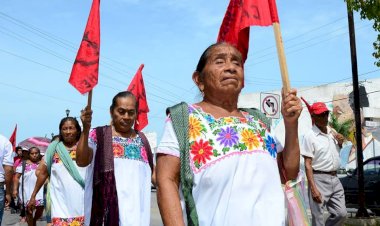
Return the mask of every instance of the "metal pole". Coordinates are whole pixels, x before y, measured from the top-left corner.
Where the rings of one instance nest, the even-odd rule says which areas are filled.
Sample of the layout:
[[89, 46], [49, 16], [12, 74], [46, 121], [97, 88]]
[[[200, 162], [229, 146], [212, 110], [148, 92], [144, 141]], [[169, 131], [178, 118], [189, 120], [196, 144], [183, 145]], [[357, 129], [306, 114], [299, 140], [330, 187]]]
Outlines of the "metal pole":
[[348, 16], [349, 32], [350, 42], [351, 58], [352, 70], [353, 88], [354, 104], [355, 122], [356, 134], [355, 132], [356, 144], [357, 161], [358, 183], [358, 201], [359, 207], [355, 217], [370, 217], [365, 206], [364, 180], [363, 167], [363, 160], [362, 137], [361, 124], [360, 107], [359, 88], [358, 75], [357, 60], [356, 51], [355, 36], [354, 23], [353, 12], [349, 8], [347, 3]]

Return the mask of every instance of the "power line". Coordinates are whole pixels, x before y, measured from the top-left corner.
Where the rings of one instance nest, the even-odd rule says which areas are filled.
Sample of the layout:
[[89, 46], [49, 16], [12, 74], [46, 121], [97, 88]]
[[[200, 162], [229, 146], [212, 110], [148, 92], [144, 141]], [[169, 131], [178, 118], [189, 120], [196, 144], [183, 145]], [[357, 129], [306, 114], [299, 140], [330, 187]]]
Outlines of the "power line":
[[[71, 51], [75, 52], [76, 50], [73, 43], [67, 40], [58, 37], [42, 30], [34, 26], [15, 18], [8, 15], [3, 12], [0, 12], [0, 16], [6, 17], [5, 18], [5, 19], [26, 29], [35, 34], [60, 46], [66, 49], [69, 47]], [[164, 80], [159, 78], [157, 78], [146, 73], [143, 74], [156, 80], [161, 81], [166, 83], [164, 84], [170, 85], [176, 88], [186, 92], [191, 93], [189, 90], [181, 88], [177, 85]], [[102, 55], [102, 58], [107, 59], [113, 62], [117, 62], [118, 64], [123, 66], [128, 67], [128, 66], [112, 59], [108, 57]], [[174, 93], [166, 89], [161, 87], [159, 90], [160, 92], [164, 91], [169, 92], [171, 97]], [[146, 82], [154, 87], [158, 85], [157, 84], [153, 84], [148, 81]], [[115, 67], [111, 64], [104, 62], [104, 64], [112, 66], [108, 68], [110, 68]]]
[[[0, 49], [0, 52], [4, 52], [5, 53], [13, 56], [16, 57], [20, 58], [26, 61], [31, 62], [33, 63], [47, 68], [61, 73], [66, 75], [69, 74], [69, 73], [56, 68], [52, 67], [48, 65], [44, 64], [41, 63], [28, 58], [15, 54], [6, 50]], [[172, 104], [177, 102], [175, 102], [173, 101], [162, 97], [154, 94], [150, 93], [150, 95], [154, 96], [160, 99], [167, 101]], [[100, 86], [112, 89], [117, 91], [121, 91], [109, 86], [102, 84], [97, 84]], [[151, 100], [154, 101], [156, 101], [155, 102], [167, 105], [167, 103], [163, 103], [159, 101], [155, 100]]]
[[[39, 96], [46, 97], [47, 97], [54, 100], [58, 100], [66, 102], [78, 104], [82, 106], [83, 104], [83, 102], [79, 102], [67, 99], [62, 98], [60, 97], [54, 96], [36, 91], [34, 90], [26, 89], [12, 84], [8, 84], [0, 81], [0, 85], [7, 86], [5, 87], [10, 87], [27, 92], [32, 93]], [[108, 111], [109, 109], [101, 107], [94, 105], [92, 105], [93, 107], [94, 108], [102, 110]], [[163, 117], [160, 117], [156, 115], [148, 116], [151, 118], [156, 118], [163, 119]]]
[[[307, 91], [308, 90], [314, 89], [322, 86], [326, 86], [327, 85], [336, 83], [344, 81], [352, 78], [353, 77], [348, 77], [346, 78], [340, 79], [336, 81], [322, 84], [320, 85], [305, 89], [301, 90], [298, 91], [298, 93]], [[380, 71], [380, 69], [376, 69], [376, 70], [369, 71], [361, 74], [358, 75], [361, 76], [372, 73], [379, 71]]]
[[[327, 39], [320, 41], [317, 42], [303, 47], [292, 51], [287, 52], [287, 55], [297, 52], [298, 52], [307, 48], [309, 48], [322, 43], [328, 41], [337, 37], [343, 35], [347, 34], [349, 32], [343, 32], [345, 33], [338, 34], [331, 37]], [[246, 67], [248, 67], [259, 64], [265, 62], [270, 61], [276, 59], [276, 57], [272, 57], [261, 61], [255, 62], [251, 64], [246, 65]], [[365, 25], [356, 29], [357, 30], [367, 27], [372, 25], [368, 24], [366, 25]]]
[[[343, 19], [346, 19], [346, 16], [342, 17], [341, 17], [333, 21], [328, 23], [312, 29], [300, 34], [288, 39], [285, 39], [284, 42], [285, 43], [295, 40], [299, 38], [315, 31], [330, 25], [335, 23]], [[249, 54], [249, 56], [252, 56], [252, 54], [256, 54], [272, 48], [276, 47], [276, 45], [272, 45], [270, 46], [265, 48], [254, 52], [255, 53]]]
[[[56, 54], [54, 51], [44, 47], [33, 41], [29, 39], [23, 37], [13, 32], [8, 29], [1, 26], [0, 27], [1, 28], [9, 32], [10, 33], [6, 33], [0, 30], [0, 32], [1, 32], [7, 35], [22, 41], [22, 42], [26, 42], [30, 45], [44, 52], [52, 55], [60, 59], [70, 63], [72, 61], [63, 56]], [[101, 75], [109, 79], [120, 83], [124, 83], [123, 81], [110, 77], [111, 76]], [[106, 65], [105, 66], [114, 71], [120, 74], [124, 75], [123, 73], [113, 68]], [[157, 89], [160, 91], [162, 91], [160, 89], [155, 87], [156, 86], [152, 86], [152, 88]], [[170, 91], [171, 96], [176, 95], [175, 93], [171, 92]], [[159, 98], [162, 98], [155, 94], [151, 94]], [[175, 103], [176, 101], [171, 100], [172, 103]], [[15, 54], [12, 55], [16, 56]], [[32, 62], [36, 63], [33, 61], [32, 61]]]

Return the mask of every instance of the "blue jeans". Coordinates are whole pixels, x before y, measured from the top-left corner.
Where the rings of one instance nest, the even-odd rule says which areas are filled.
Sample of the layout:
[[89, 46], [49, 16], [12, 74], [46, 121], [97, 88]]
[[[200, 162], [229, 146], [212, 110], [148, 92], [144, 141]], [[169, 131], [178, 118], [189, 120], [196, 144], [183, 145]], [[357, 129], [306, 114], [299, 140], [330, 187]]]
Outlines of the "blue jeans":
[[4, 211], [5, 203], [5, 192], [3, 187], [1, 185], [0, 188], [0, 226], [2, 221]]

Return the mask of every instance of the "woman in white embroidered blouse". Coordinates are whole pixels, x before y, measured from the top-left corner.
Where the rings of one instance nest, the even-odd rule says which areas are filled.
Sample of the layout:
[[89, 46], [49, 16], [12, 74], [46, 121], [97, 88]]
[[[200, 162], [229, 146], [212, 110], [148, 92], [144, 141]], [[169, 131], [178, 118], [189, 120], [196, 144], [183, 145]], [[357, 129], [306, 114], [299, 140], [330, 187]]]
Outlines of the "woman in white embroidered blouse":
[[[192, 172], [193, 180], [192, 194], [195, 204], [196, 216], [192, 213], [191, 218], [196, 217], [200, 225], [284, 225], [285, 219], [285, 209], [284, 198], [277, 163], [277, 150], [275, 140], [264, 123], [256, 117], [239, 110], [237, 104], [239, 95], [243, 87], [244, 75], [242, 57], [237, 49], [226, 43], [217, 43], [207, 48], [200, 58], [197, 68], [193, 75], [193, 79], [203, 96], [203, 100], [199, 103], [188, 105], [189, 115], [189, 164]], [[157, 190], [158, 202], [162, 218], [165, 225], [183, 225], [187, 224], [189, 208], [186, 210], [180, 184], [180, 151], [178, 139], [169, 114], [161, 141], [157, 151]], [[283, 95], [282, 110], [286, 131], [285, 152], [283, 153], [284, 165], [288, 179], [297, 178], [299, 167], [298, 121], [302, 107], [294, 89]]]

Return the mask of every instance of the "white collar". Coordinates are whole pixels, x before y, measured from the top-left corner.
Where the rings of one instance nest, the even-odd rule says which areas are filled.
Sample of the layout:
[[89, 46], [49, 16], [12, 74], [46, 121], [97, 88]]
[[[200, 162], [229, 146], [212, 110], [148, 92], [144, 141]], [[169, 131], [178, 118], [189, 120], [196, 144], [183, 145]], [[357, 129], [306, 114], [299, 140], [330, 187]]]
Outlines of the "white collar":
[[326, 135], [330, 134], [331, 130], [331, 129], [328, 125], [327, 128], [327, 132], [326, 134], [324, 133], [314, 124], [312, 127], [312, 131], [316, 134], [315, 135], [321, 134]]

